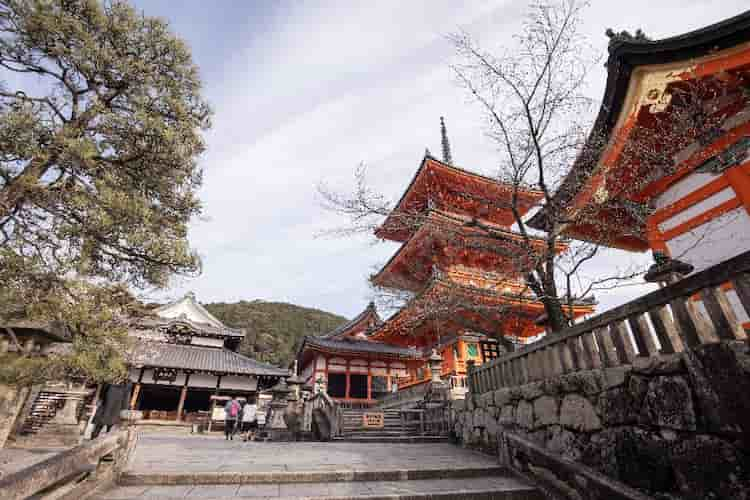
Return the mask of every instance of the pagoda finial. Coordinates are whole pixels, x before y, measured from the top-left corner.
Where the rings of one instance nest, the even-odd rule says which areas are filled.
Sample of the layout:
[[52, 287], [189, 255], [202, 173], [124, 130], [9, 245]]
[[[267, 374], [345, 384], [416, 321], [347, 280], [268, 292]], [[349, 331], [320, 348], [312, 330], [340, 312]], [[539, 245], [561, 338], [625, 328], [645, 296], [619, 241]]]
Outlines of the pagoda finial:
[[440, 116], [441, 132], [442, 152], [443, 158], [443, 162], [447, 164], [452, 165], [452, 158], [451, 154], [449, 141], [447, 136], [447, 132], [445, 124], [444, 117]]
[[424, 153], [426, 157], [432, 157], [432, 155], [429, 149], [426, 146], [425, 151], [425, 153]]

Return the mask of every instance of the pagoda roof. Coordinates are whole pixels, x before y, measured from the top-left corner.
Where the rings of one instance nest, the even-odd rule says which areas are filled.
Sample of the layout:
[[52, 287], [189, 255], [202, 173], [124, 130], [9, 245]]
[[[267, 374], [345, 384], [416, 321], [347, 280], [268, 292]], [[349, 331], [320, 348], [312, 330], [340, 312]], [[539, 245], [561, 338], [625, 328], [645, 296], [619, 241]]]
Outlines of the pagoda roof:
[[154, 329], [168, 328], [180, 325], [188, 327], [198, 335], [229, 338], [243, 338], [246, 334], [245, 330], [228, 327], [201, 305], [196, 299], [194, 293], [188, 293], [180, 299], [157, 308], [152, 311], [152, 315], [138, 321], [138, 327]]
[[506, 228], [516, 222], [511, 209], [511, 198], [514, 188], [518, 189], [519, 198], [518, 209], [520, 215], [524, 215], [544, 195], [539, 191], [519, 187], [445, 163], [427, 154], [399, 201], [384, 222], [375, 232], [379, 238], [402, 242], [407, 240], [420, 224], [420, 216], [430, 207], [453, 212], [488, 221]]
[[[470, 270], [462, 271], [436, 272], [423, 290], [373, 332], [370, 338], [386, 342], [400, 336], [408, 336], [426, 322], [433, 321], [457, 321], [459, 317], [466, 317], [477, 325], [485, 324], [486, 333], [504, 334], [503, 322], [522, 322], [515, 328], [523, 327], [523, 332], [513, 337], [532, 337], [544, 329], [534, 324], [534, 319], [544, 311], [544, 305], [539, 301], [519, 283], [508, 281], [495, 281], [485, 279], [486, 274]], [[574, 306], [575, 317], [593, 312], [595, 303], [589, 301], [582, 301]]]
[[360, 334], [364, 334], [383, 323], [382, 320], [378, 314], [374, 303], [370, 302], [364, 310], [354, 318], [331, 331], [317, 338], [335, 339]]
[[[647, 202], [655, 184], [675, 181], [684, 173], [677, 164], [677, 175], [659, 177], [659, 172], [649, 171], [651, 165], [635, 166], [624, 154], [630, 141], [642, 140], [634, 131], [637, 125], [648, 121], [653, 114], [670, 112], [671, 89], [690, 81], [720, 74], [732, 76], [727, 80], [737, 84], [739, 71], [745, 79], [750, 69], [750, 10], [731, 18], [691, 32], [659, 40], [639, 40], [626, 36], [614, 36], [608, 47], [607, 81], [600, 109], [587, 142], [553, 197], [554, 205], [568, 207], [567, 220], [574, 219], [587, 208], [594, 207], [578, 217], [578, 221], [567, 225], [565, 232], [570, 236], [629, 250], [643, 251], [649, 248], [642, 219], [628, 215], [626, 197], [638, 202]], [[528, 222], [531, 227], [544, 230], [550, 226], [548, 211], [542, 209]], [[627, 179], [646, 176], [656, 179], [635, 193], [624, 193], [632, 184]], [[629, 176], [615, 175], [617, 169], [641, 169]], [[700, 161], [692, 161], [686, 167], [692, 170]], [[675, 142], [662, 139], [659, 145]], [[716, 113], [727, 114], [723, 108]], [[618, 220], [617, 227], [609, 221]]]
[[[492, 232], [492, 237], [483, 229], [479, 229], [472, 225], [472, 221], [465, 216], [437, 210], [430, 210], [423, 223], [396, 252], [379, 272], [371, 277], [372, 283], [378, 286], [408, 290], [414, 292], [419, 291], [431, 277], [434, 265], [444, 271], [453, 264], [463, 264], [487, 271], [491, 270], [499, 277], [503, 275], [518, 275], [523, 269], [519, 257], [524, 255], [528, 250], [524, 237], [520, 234], [503, 227], [487, 223]], [[544, 239], [532, 237], [532, 246], [543, 249]], [[558, 244], [560, 252], [566, 247], [563, 242]]]
[[322, 337], [306, 336], [303, 341], [298, 350], [298, 360], [306, 350], [315, 350], [329, 353], [356, 354], [370, 356], [380, 356], [392, 358], [413, 359], [421, 359], [421, 354], [415, 349], [396, 346], [381, 342], [366, 339], [352, 338], [326, 338]]
[[263, 363], [226, 349], [156, 342], [147, 342], [141, 341], [136, 343], [131, 359], [132, 365], [136, 367], [158, 367], [182, 369], [182, 370], [217, 374], [240, 375], [271, 376], [285, 377], [289, 375], [288, 371], [269, 364]]

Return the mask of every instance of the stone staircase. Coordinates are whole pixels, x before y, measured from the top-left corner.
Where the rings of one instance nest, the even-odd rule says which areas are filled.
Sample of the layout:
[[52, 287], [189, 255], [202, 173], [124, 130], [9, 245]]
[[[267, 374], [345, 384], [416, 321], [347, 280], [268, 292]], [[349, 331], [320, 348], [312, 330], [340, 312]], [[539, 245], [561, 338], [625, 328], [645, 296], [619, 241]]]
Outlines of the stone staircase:
[[96, 498], [111, 500], [132, 500], [144, 498], [175, 499], [221, 499], [254, 498], [298, 500], [480, 500], [543, 500], [543, 495], [538, 489], [509, 472], [492, 457], [444, 443], [408, 444], [382, 442], [364, 445], [348, 442], [286, 443], [245, 443], [209, 437], [169, 437], [145, 433], [139, 437], [134, 454], [116, 485], [99, 492]]
[[[382, 410], [378, 409], [343, 409], [341, 421], [341, 435], [334, 438], [335, 441], [370, 443], [377, 442], [384, 443], [413, 443], [442, 442], [447, 441], [447, 436], [423, 435], [416, 426], [404, 426], [401, 417], [399, 410], [393, 409]], [[383, 414], [383, 427], [378, 427], [365, 426], [365, 414]]]

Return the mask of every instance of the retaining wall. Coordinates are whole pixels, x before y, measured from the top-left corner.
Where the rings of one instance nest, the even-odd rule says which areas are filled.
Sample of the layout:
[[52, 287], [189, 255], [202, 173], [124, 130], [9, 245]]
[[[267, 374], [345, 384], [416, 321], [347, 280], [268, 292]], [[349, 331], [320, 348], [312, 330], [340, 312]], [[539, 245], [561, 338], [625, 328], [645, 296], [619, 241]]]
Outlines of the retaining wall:
[[452, 402], [452, 430], [464, 445], [495, 452], [499, 434], [506, 432], [523, 437], [562, 457], [590, 467], [610, 477], [659, 498], [715, 499], [749, 499], [750, 494], [750, 351], [746, 342], [726, 342], [699, 346], [678, 354], [636, 358], [632, 365], [570, 373], [545, 380], [480, 394], [467, 394], [466, 400]]

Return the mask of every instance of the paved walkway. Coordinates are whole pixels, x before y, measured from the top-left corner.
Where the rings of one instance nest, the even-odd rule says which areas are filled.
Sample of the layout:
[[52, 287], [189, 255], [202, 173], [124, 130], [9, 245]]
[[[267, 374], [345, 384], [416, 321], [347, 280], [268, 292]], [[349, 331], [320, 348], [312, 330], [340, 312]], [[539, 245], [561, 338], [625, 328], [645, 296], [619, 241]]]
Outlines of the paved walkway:
[[180, 473], [185, 474], [222, 472], [226, 473], [271, 472], [317, 472], [335, 470], [363, 471], [405, 469], [430, 469], [496, 467], [498, 462], [491, 457], [446, 443], [429, 444], [396, 444], [331, 442], [327, 443], [313, 442], [284, 443], [228, 441], [214, 436], [204, 437], [179, 437], [154, 434], [142, 434], [139, 438], [135, 454], [126, 472], [138, 474]]
[[531, 486], [507, 474], [494, 458], [446, 443], [419, 444], [327, 442], [274, 443], [227, 441], [217, 436], [180, 436], [146, 432], [139, 435], [135, 451], [120, 480], [120, 485], [100, 494], [100, 500], [171, 499], [234, 499], [238, 498], [299, 499], [350, 499], [511, 500], [541, 500], [541, 494]]

